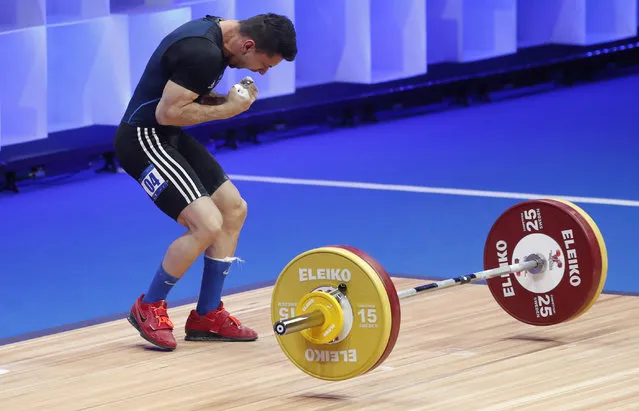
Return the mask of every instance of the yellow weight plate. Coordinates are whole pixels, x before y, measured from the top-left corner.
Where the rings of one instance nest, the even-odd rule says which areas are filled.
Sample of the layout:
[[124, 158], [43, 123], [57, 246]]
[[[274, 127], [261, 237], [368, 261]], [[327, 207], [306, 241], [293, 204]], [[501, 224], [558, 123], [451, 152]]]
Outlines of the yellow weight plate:
[[326, 292], [319, 291], [315, 291], [308, 294], [304, 295], [297, 305], [299, 309], [298, 315], [307, 314], [316, 311], [321, 312], [324, 318], [324, 324], [300, 331], [304, 337], [309, 341], [316, 344], [327, 344], [334, 340], [341, 332], [344, 322], [344, 318], [341, 305], [335, 297]]
[[276, 337], [283, 352], [299, 369], [316, 378], [335, 381], [349, 379], [365, 373], [375, 366], [386, 351], [390, 336], [393, 319], [391, 313], [391, 304], [384, 284], [373, 268], [360, 257], [349, 251], [338, 247], [321, 247], [304, 252], [290, 261], [280, 274], [274, 287], [271, 305], [271, 318], [274, 323], [281, 320], [299, 315], [298, 302], [306, 295], [320, 288], [336, 288], [343, 283], [347, 287], [345, 294], [352, 311], [343, 313], [345, 318], [352, 318], [349, 332], [330, 344], [315, 344], [306, 339], [300, 332]]
[[608, 263], [607, 248], [601, 232], [597, 225], [590, 215], [583, 209], [572, 202], [560, 199], [553, 199], [567, 205], [573, 209], [582, 216], [586, 223], [590, 228], [599, 246], [599, 250], [601, 262], [601, 273], [599, 285], [591, 299], [587, 301], [583, 309], [572, 317], [573, 320], [586, 312], [595, 304], [602, 292], [607, 278]]

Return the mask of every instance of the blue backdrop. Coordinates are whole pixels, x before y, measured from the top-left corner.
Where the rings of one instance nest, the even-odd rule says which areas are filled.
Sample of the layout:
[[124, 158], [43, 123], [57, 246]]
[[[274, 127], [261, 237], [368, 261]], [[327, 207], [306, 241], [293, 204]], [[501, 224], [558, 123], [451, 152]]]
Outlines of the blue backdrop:
[[[481, 268], [484, 238], [494, 219], [510, 205], [529, 196], [574, 196], [599, 224], [609, 248], [610, 266], [606, 292], [639, 293], [639, 279], [634, 276], [631, 257], [636, 248], [634, 227], [639, 226], [639, 145], [636, 103], [639, 75], [531, 96], [331, 132], [216, 154], [217, 159], [234, 179], [249, 204], [249, 217], [238, 247], [238, 255], [248, 261], [234, 269], [225, 284], [227, 292], [272, 283], [283, 266], [297, 253], [324, 244], [347, 243], [371, 253], [390, 273], [439, 277], [461, 274]], [[260, 12], [273, 11], [289, 15], [297, 25], [300, 52], [296, 63], [284, 63], [257, 80], [261, 99], [291, 94], [301, 87], [337, 82], [376, 83], [424, 74], [436, 63], [474, 61], [512, 54], [524, 48], [546, 44], [586, 45], [637, 36], [637, 0], [357, 0], [0, 0], [0, 146], [46, 139], [51, 133], [85, 126], [117, 124], [151, 53], [162, 37], [187, 20], [209, 14], [241, 19]], [[123, 174], [87, 172], [48, 181], [36, 181], [16, 194], [2, 192], [0, 203], [0, 344], [36, 335], [52, 327], [73, 327], [79, 322], [121, 316], [148, 285], [170, 242], [183, 231], [154, 207], [137, 182]], [[203, 261], [199, 258], [169, 297], [170, 305], [193, 300], [198, 293]], [[223, 93], [247, 72], [229, 70], [217, 90]], [[358, 188], [365, 183], [387, 184], [382, 191]], [[449, 195], [451, 189], [472, 190], [475, 194]], [[398, 189], [397, 185], [411, 185], [424, 190]], [[77, 134], [90, 140], [92, 130]], [[353, 187], [339, 187], [346, 181], [355, 182]], [[272, 177], [287, 179], [285, 183], [272, 182]]]
[[[3, 0], [0, 4], [0, 63], [3, 71], [0, 77], [0, 147], [45, 138], [52, 132], [93, 125], [116, 125], [151, 53], [161, 38], [181, 23], [208, 14], [240, 19], [257, 13], [271, 11], [288, 15], [295, 21], [299, 35], [300, 54], [297, 62], [283, 64], [257, 80], [261, 98], [292, 94], [299, 87], [335, 82], [375, 83], [427, 73], [429, 64], [449, 61], [464, 62], [516, 53], [519, 48], [552, 43], [585, 45], [630, 37], [637, 34], [637, 0], [404, 0], [396, 2], [384, 0], [93, 0]], [[246, 73], [232, 69], [217, 88], [223, 93]]]

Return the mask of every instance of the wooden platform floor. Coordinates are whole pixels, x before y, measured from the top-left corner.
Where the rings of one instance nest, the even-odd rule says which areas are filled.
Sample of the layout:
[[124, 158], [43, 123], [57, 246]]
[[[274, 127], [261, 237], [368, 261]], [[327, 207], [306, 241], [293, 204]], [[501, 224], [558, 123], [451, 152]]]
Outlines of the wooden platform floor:
[[[190, 305], [171, 309], [179, 345], [176, 351], [170, 353], [154, 351], [125, 320], [117, 321], [0, 347], [0, 368], [9, 371], [0, 375], [0, 409], [9, 411], [32, 410], [247, 410], [476, 410], [630, 410], [639, 408], [639, 308], [636, 297], [603, 295], [590, 311], [575, 321], [557, 326], [540, 328], [519, 323], [500, 310], [484, 285], [468, 285], [402, 300], [402, 329], [396, 347], [384, 364], [369, 374], [343, 382], [326, 382], [306, 376], [287, 360], [277, 344], [271, 330], [269, 307], [271, 288], [266, 288], [230, 296], [224, 300], [231, 311], [260, 332], [260, 339], [252, 343], [188, 343], [183, 340], [183, 328]], [[394, 279], [399, 290], [424, 281], [407, 279]]]

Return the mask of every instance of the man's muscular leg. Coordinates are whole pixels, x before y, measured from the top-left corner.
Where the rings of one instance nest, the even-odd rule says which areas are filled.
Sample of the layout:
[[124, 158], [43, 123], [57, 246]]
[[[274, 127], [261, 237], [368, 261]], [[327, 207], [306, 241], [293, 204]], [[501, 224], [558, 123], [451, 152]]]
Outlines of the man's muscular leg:
[[205, 252], [204, 261], [204, 269], [200, 294], [196, 310], [192, 311], [187, 321], [186, 327], [186, 339], [193, 341], [252, 341], [258, 338], [257, 332], [242, 325], [239, 320], [229, 315], [221, 300], [224, 281], [233, 261], [239, 235], [247, 214], [247, 205], [235, 187], [230, 181], [225, 181], [215, 192], [211, 197], [213, 202], [220, 211], [223, 221], [221, 231]]
[[165, 269], [175, 277], [180, 278], [211, 243], [215, 241], [222, 231], [223, 218], [215, 204], [211, 202], [209, 197], [201, 197], [186, 208], [180, 215], [176, 221], [188, 229], [185, 233], [173, 242], [169, 247], [164, 258], [163, 263]]
[[209, 197], [201, 197], [185, 208], [178, 217], [177, 221], [188, 230], [171, 244], [167, 250], [156, 275], [142, 301], [147, 302], [156, 302], [160, 300], [165, 300], [172, 287], [186, 272], [195, 261], [222, 231], [222, 215]]
[[247, 204], [231, 181], [226, 180], [214, 193], [211, 198], [222, 216], [222, 225], [221, 230], [205, 251], [205, 267], [202, 284], [202, 292], [198, 304], [197, 310], [199, 314], [203, 315], [212, 310], [217, 309], [221, 301], [223, 283], [233, 261], [240, 233], [247, 215]]
[[234, 184], [230, 181], [226, 181], [220, 187], [211, 197], [214, 203], [221, 213], [223, 220], [222, 230], [215, 240], [212, 246], [206, 249], [206, 255], [215, 258], [232, 257], [235, 253], [237, 246], [239, 236], [247, 215], [247, 203], [241, 196]]
[[173, 325], [167, 314], [166, 298], [172, 288], [194, 262], [215, 239], [222, 232], [222, 215], [209, 196], [201, 197], [190, 204], [180, 213], [177, 219], [179, 223], [186, 227], [188, 231], [171, 243], [146, 293], [137, 300], [133, 307], [129, 316], [129, 322], [136, 327], [144, 338], [156, 345], [168, 349], [176, 348], [176, 342], [172, 333]]

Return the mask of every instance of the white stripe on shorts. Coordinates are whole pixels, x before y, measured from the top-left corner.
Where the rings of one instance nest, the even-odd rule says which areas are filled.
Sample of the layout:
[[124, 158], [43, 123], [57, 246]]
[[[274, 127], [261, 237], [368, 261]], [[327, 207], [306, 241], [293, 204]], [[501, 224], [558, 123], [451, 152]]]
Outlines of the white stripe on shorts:
[[146, 128], [144, 130], [146, 140], [149, 145], [150, 149], [154, 154], [153, 156], [142, 140], [141, 132], [141, 128], [137, 126], [138, 140], [140, 145], [149, 159], [172, 183], [182, 195], [187, 203], [192, 203], [195, 199], [192, 193], [187, 193], [184, 189], [185, 184], [183, 180], [179, 185], [175, 178], [177, 175], [173, 169], [171, 174], [164, 168], [162, 164], [170, 169], [167, 164], [157, 152], [149, 140], [148, 132]]
[[197, 186], [191, 177], [177, 161], [166, 152], [164, 148], [160, 143], [159, 139], [156, 133], [155, 128], [151, 128], [151, 131], [156, 142], [158, 148], [166, 157], [182, 174], [189, 183], [193, 190], [195, 194], [195, 200], [201, 195]]

